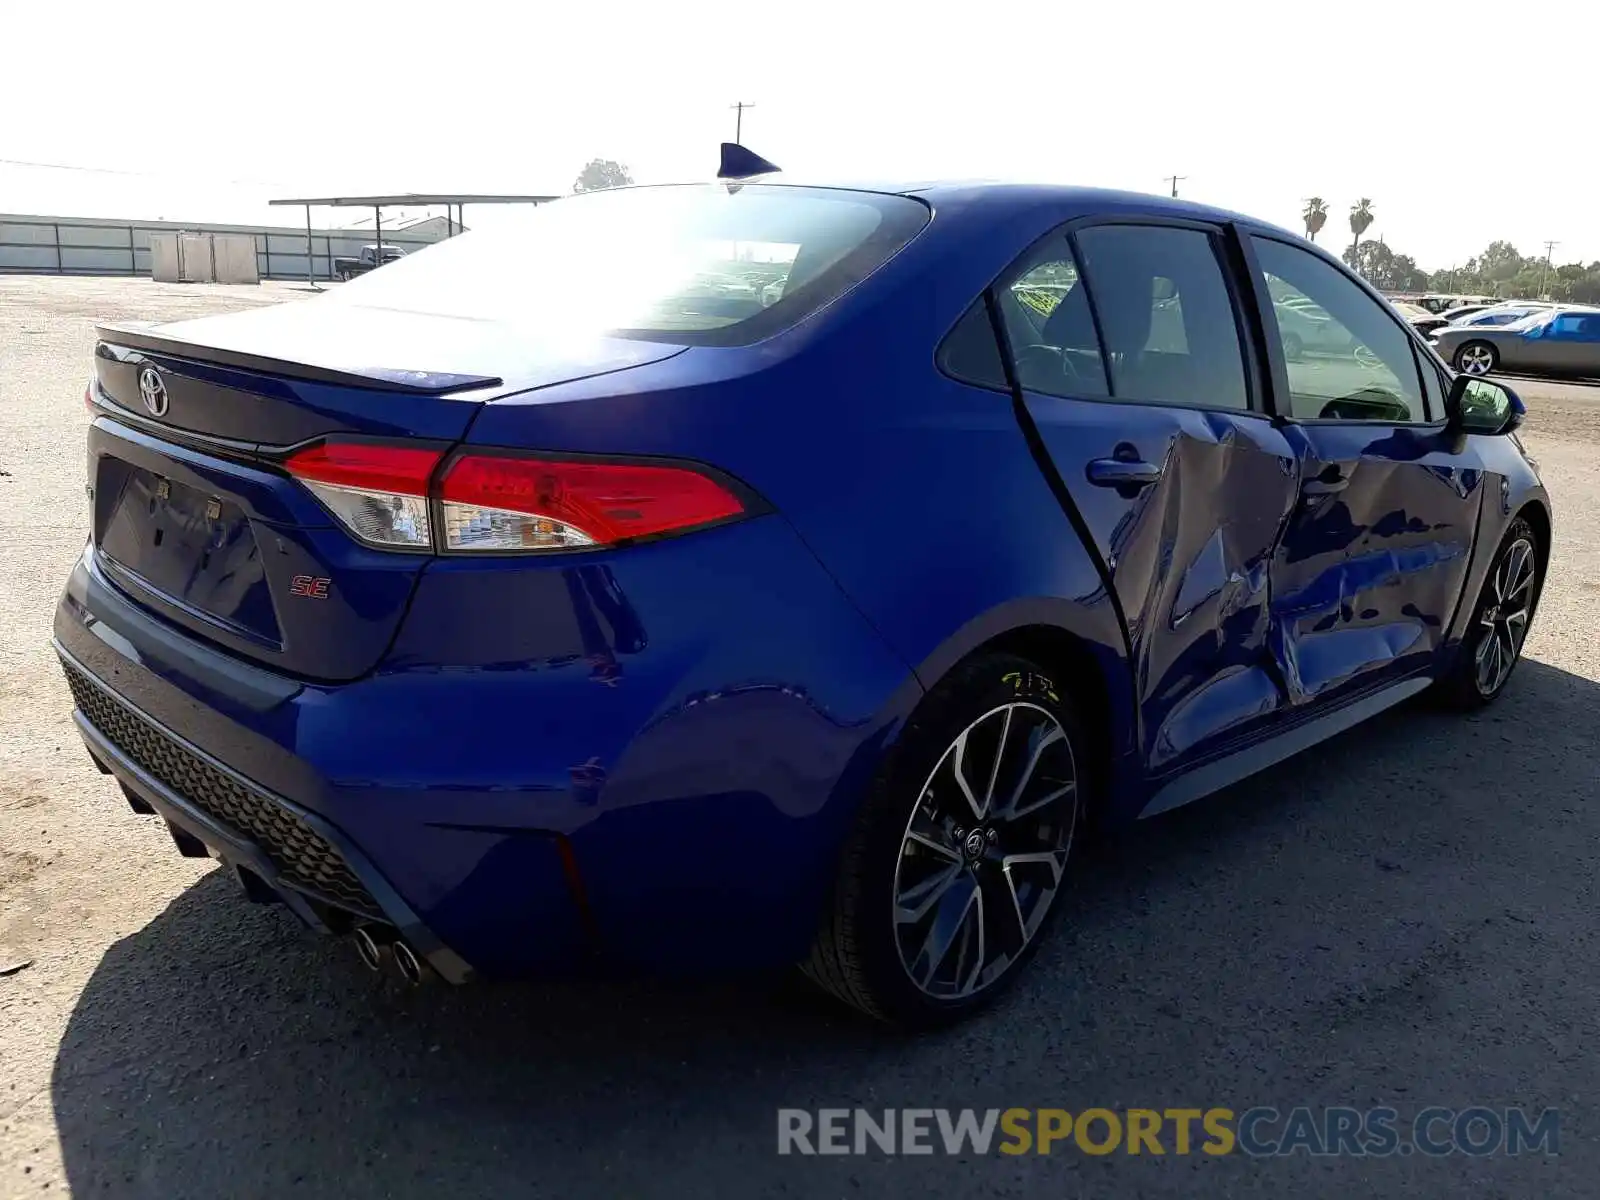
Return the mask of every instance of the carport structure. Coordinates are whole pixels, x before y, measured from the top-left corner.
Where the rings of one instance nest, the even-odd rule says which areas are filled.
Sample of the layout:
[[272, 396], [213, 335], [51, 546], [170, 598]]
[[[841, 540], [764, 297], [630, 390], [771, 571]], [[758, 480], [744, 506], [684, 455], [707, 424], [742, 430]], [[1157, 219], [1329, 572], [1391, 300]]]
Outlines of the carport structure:
[[312, 207], [355, 208], [372, 208], [375, 220], [375, 239], [378, 262], [382, 262], [382, 210], [387, 207], [432, 207], [443, 205], [447, 210], [447, 236], [452, 236], [459, 229], [464, 229], [463, 214], [467, 204], [539, 204], [560, 198], [548, 195], [465, 194], [438, 193], [274, 199], [267, 202], [272, 206], [302, 206], [305, 210], [308, 265], [308, 282], [315, 286], [313, 241], [311, 211]]

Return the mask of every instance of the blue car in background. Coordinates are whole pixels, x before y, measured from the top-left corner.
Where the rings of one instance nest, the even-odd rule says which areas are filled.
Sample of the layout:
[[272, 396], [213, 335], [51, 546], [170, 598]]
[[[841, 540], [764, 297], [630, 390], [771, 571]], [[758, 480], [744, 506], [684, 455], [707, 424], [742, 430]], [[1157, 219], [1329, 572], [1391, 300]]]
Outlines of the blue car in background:
[[[53, 633], [89, 752], [137, 811], [162, 817], [182, 854], [219, 856], [254, 900], [278, 902], [415, 981], [587, 971], [738, 972], [798, 963], [820, 986], [867, 1013], [911, 1027], [951, 1020], [992, 1000], [1041, 945], [1086, 827], [1152, 816], [1203, 796], [1426, 690], [1463, 708], [1494, 701], [1517, 662], [1550, 557], [1551, 506], [1516, 435], [1522, 404], [1501, 384], [1452, 374], [1379, 296], [1331, 256], [1283, 229], [1185, 202], [1071, 187], [1003, 185], [822, 186], [738, 173], [712, 183], [599, 191], [534, 209], [520, 228], [447, 240], [313, 300], [157, 327], [102, 326], [87, 395], [93, 530], [59, 603]], [[1287, 357], [1278, 316], [1311, 306], [1336, 329], [1324, 354]]]

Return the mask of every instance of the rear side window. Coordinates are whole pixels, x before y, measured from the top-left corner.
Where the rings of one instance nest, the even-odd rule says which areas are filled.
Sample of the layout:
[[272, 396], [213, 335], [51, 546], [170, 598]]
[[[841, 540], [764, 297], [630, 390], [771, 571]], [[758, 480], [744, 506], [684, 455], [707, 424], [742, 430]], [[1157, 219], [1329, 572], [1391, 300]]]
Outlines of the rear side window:
[[834, 299], [878, 268], [928, 223], [928, 209], [915, 199], [878, 193], [765, 185], [712, 184], [612, 189], [588, 193], [500, 217], [493, 227], [459, 236], [403, 258], [330, 293], [329, 301], [502, 322], [540, 339], [574, 340], [605, 335], [697, 345], [745, 345], [792, 325]]
[[954, 378], [977, 386], [1003, 391], [1009, 390], [998, 344], [984, 299], [980, 297], [969, 308], [941, 345], [938, 361], [941, 368]]
[[1212, 236], [1196, 230], [1154, 226], [1094, 226], [1077, 234], [1084, 270], [1099, 319], [1109, 361], [1112, 394], [1116, 399], [1143, 402], [1171, 402], [1231, 410], [1247, 410], [1249, 399], [1240, 334], [1230, 294]]
[[1088, 296], [1066, 237], [1051, 238], [1036, 248], [995, 292], [1019, 384], [1027, 390], [1051, 396], [1101, 398], [1109, 395], [1100, 345]]

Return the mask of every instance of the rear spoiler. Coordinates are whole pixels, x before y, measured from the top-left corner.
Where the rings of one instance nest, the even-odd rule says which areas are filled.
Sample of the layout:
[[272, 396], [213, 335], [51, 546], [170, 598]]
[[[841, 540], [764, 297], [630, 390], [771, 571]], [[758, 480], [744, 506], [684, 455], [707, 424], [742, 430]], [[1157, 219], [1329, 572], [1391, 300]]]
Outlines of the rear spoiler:
[[191, 342], [162, 333], [155, 327], [132, 324], [109, 323], [95, 326], [101, 345], [96, 351], [116, 358], [113, 347], [326, 384], [436, 396], [502, 385], [501, 377], [432, 372], [385, 367], [365, 367], [354, 369], [329, 368]]

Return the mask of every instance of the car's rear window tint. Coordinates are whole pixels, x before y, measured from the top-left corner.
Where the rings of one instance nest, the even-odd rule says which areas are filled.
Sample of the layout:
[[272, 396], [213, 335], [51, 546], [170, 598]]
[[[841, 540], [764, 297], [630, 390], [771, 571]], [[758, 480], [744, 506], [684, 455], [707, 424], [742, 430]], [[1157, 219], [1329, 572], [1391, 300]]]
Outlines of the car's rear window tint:
[[491, 319], [569, 336], [608, 335], [709, 345], [744, 344], [773, 334], [826, 304], [879, 267], [927, 223], [929, 210], [915, 199], [876, 193], [766, 185], [713, 184], [618, 189], [585, 194], [547, 204], [410, 255], [336, 291], [347, 302], [473, 319]]

